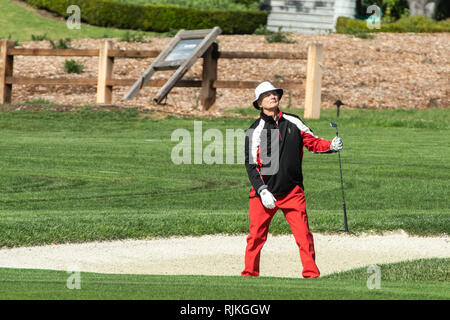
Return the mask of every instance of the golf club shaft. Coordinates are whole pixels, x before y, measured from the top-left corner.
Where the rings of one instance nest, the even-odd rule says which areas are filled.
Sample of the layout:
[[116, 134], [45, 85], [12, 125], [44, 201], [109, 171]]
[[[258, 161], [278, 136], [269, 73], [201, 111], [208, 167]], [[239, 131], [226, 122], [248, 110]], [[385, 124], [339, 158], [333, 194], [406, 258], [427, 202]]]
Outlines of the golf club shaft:
[[[339, 150], [338, 152], [339, 165], [340, 171], [341, 185], [343, 202], [344, 220], [345, 228], [345, 232], [349, 233], [348, 227], [346, 209], [346, 205], [345, 201], [344, 188], [343, 178], [341, 161], [340, 152]], [[338, 137], [338, 127], [336, 123], [330, 122], [330, 125], [336, 128], [336, 137]]]
[[340, 152], [338, 152], [339, 165], [340, 169], [341, 187], [342, 191], [343, 205], [344, 216], [345, 232], [349, 232], [348, 227], [346, 211], [346, 206], [344, 192], [344, 188], [342, 171], [341, 160], [340, 156]]

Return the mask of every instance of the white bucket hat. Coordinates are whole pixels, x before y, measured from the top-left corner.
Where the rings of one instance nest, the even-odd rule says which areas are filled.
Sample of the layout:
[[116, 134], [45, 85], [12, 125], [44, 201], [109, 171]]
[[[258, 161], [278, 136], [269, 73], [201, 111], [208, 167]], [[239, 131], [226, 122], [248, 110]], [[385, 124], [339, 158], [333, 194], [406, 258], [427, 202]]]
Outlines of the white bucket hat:
[[258, 85], [255, 89], [255, 95], [256, 99], [253, 102], [253, 106], [257, 109], [259, 110], [260, 108], [258, 104], [258, 100], [261, 94], [271, 91], [277, 91], [279, 98], [278, 98], [280, 101], [283, 94], [283, 89], [277, 88], [274, 87], [269, 81], [265, 81]]

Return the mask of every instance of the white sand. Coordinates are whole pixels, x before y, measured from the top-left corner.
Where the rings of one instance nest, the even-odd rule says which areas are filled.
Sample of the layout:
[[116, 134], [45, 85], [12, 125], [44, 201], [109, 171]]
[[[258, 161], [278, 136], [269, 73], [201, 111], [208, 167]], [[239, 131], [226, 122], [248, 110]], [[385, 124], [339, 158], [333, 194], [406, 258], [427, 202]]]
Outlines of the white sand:
[[[106, 273], [151, 274], [227, 275], [239, 275], [243, 268], [246, 235], [210, 235], [198, 237], [177, 237], [140, 240], [132, 240], [54, 245], [0, 249], [0, 267], [28, 268]], [[409, 236], [401, 231], [378, 235], [362, 235], [358, 236], [341, 234], [335, 235], [314, 234], [317, 264], [322, 275], [343, 271], [358, 267], [416, 259], [437, 257], [441, 258], [450, 257], [450, 236], [424, 237]], [[261, 276], [301, 277], [301, 264], [297, 246], [292, 235], [274, 236], [270, 234], [261, 254]]]

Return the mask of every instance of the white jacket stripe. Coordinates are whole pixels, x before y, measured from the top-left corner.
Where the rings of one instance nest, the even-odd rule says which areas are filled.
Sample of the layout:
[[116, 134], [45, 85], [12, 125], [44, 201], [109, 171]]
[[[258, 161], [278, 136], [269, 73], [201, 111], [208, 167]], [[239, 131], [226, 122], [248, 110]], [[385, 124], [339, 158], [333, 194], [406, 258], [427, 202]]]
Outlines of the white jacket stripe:
[[255, 129], [251, 137], [251, 152], [252, 158], [250, 162], [251, 163], [257, 163], [257, 151], [260, 145], [261, 141], [261, 134], [265, 124], [265, 120], [261, 119], [259, 124], [258, 125]]
[[283, 117], [287, 120], [294, 124], [298, 127], [301, 132], [307, 133], [315, 137], [315, 138], [319, 138], [318, 137], [314, 135], [312, 131], [299, 119], [295, 117], [288, 115], [287, 115], [283, 113], [282, 116]]

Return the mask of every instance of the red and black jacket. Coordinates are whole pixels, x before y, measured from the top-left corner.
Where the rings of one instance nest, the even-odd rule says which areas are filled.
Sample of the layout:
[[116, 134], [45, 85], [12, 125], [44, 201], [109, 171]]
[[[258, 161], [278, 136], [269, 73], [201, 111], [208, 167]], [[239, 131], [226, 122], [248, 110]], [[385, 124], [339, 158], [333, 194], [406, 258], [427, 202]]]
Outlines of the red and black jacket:
[[250, 197], [259, 195], [262, 190], [267, 188], [274, 196], [280, 196], [288, 193], [297, 185], [304, 189], [303, 184], [302, 165], [303, 151], [303, 147], [306, 147], [308, 151], [315, 153], [330, 153], [330, 145], [331, 141], [321, 139], [314, 135], [311, 129], [307, 127], [297, 115], [285, 113], [279, 111], [276, 121], [271, 117], [261, 112], [260, 116], [246, 132], [245, 147], [245, 165], [252, 187], [250, 191]]

